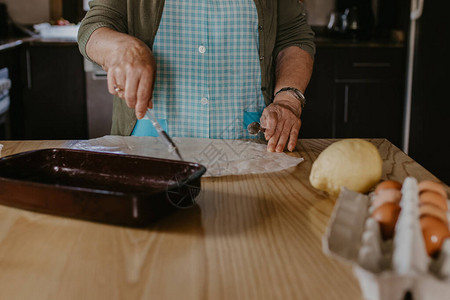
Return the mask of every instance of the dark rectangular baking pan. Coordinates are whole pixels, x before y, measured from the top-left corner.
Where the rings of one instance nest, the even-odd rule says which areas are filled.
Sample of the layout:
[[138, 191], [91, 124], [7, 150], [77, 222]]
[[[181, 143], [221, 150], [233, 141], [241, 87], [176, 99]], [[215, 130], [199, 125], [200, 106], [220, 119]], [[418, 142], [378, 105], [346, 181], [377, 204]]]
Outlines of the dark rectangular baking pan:
[[195, 197], [200, 193], [200, 179], [207, 169], [200, 164], [147, 157], [65, 149], [43, 149], [11, 155], [0, 159], [0, 204], [40, 212], [75, 218], [126, 226], [141, 227], [149, 225], [155, 220], [177, 209], [193, 206]]

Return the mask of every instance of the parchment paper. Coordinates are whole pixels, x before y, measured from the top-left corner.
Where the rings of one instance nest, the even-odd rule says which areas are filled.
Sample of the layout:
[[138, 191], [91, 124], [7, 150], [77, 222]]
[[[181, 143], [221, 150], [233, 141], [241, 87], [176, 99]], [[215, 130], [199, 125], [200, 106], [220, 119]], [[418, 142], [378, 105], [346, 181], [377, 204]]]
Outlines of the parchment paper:
[[[207, 169], [205, 176], [218, 176], [252, 174], [257, 174], [280, 171], [297, 165], [303, 161], [304, 158], [291, 156], [284, 153], [275, 153], [267, 152], [266, 145], [262, 141], [256, 140], [245, 141], [241, 140], [208, 139], [186, 138], [173, 138], [185, 161], [196, 162], [204, 165]], [[158, 158], [177, 159], [174, 155], [168, 152], [166, 145], [161, 143], [157, 137], [108, 136], [104, 137], [82, 141], [78, 141], [71, 144], [65, 145], [69, 148], [84, 150], [155, 157]]]

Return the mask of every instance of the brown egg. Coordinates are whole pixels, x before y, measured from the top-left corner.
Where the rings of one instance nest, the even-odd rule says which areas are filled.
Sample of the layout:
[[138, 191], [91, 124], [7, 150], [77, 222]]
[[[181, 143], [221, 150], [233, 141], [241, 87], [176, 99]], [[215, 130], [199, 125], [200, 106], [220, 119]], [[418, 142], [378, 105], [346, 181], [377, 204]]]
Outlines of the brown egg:
[[442, 184], [440, 184], [440, 183], [428, 180], [423, 180], [425, 181], [421, 181], [418, 186], [419, 190], [419, 194], [425, 191], [433, 191], [440, 194], [446, 199], [447, 199], [447, 194]]
[[450, 237], [450, 233], [448, 227], [444, 223], [437, 219], [433, 217], [427, 216], [423, 216], [425, 217], [420, 218], [420, 222], [427, 252], [429, 256], [434, 257], [438, 255], [443, 243], [446, 238]]
[[401, 208], [397, 203], [388, 202], [375, 209], [372, 213], [372, 217], [380, 224], [380, 229], [382, 236], [383, 240], [391, 239], [394, 235], [395, 227]]
[[446, 211], [448, 210], [447, 200], [439, 193], [432, 191], [428, 190], [424, 190], [420, 195], [419, 198], [420, 204], [428, 204], [433, 205], [440, 208], [441, 210]]
[[421, 204], [419, 208], [419, 215], [420, 217], [429, 216], [438, 219], [445, 224], [448, 225], [447, 216], [445, 211], [434, 205], [430, 204]]
[[399, 204], [398, 203], [400, 202], [402, 195], [400, 191], [401, 190], [393, 189], [384, 189], [377, 192], [379, 193], [375, 195], [373, 199], [372, 205], [375, 209], [376, 208], [384, 204], [390, 202]]
[[375, 190], [375, 194], [379, 194], [377, 193], [382, 190], [389, 189], [401, 190], [402, 186], [403, 185], [399, 182], [394, 180], [385, 180], [378, 184]]

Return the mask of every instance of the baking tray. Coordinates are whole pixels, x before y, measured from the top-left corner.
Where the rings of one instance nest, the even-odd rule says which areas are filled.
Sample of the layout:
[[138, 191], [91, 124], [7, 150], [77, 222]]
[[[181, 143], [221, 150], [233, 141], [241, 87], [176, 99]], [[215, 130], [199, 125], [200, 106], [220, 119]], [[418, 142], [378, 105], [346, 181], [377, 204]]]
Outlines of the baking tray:
[[207, 169], [200, 164], [147, 157], [66, 149], [43, 149], [11, 155], [0, 159], [0, 204], [40, 212], [75, 218], [126, 226], [143, 227], [174, 210], [193, 206], [195, 197], [200, 193], [200, 179]]

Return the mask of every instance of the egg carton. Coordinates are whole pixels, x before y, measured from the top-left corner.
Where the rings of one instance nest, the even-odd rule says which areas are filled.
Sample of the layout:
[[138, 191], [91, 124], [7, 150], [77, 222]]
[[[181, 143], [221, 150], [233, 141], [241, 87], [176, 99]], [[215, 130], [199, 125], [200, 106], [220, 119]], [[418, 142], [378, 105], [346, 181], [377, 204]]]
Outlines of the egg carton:
[[[411, 293], [414, 299], [434, 300], [450, 298], [450, 237], [445, 240], [438, 257], [434, 259], [430, 258], [427, 254], [419, 220], [419, 207], [418, 184], [415, 178], [409, 177], [404, 180], [402, 187], [402, 198], [400, 202], [401, 210], [395, 228], [395, 234], [393, 239], [384, 241], [381, 237], [379, 225], [371, 216], [371, 203], [373, 194], [366, 195], [342, 188], [323, 238], [323, 251], [330, 256], [346, 263], [352, 263], [354, 274], [358, 279], [364, 298], [371, 300], [398, 300], [403, 299], [407, 293]], [[450, 213], [446, 212], [449, 220]]]

